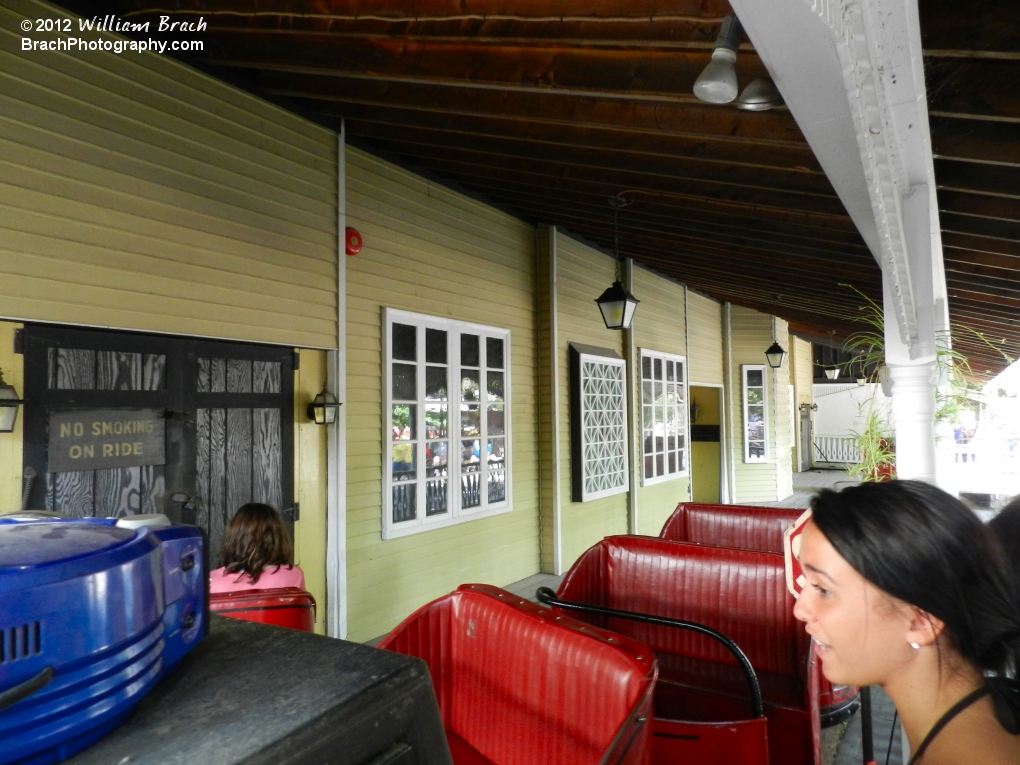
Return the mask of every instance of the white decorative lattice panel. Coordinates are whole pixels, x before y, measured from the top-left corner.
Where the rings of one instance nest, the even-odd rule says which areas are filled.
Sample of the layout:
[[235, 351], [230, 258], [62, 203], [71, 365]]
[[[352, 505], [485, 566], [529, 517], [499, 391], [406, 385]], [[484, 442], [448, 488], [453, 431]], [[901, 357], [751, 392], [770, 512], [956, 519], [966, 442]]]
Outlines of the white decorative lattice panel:
[[580, 358], [580, 395], [581, 455], [583, 502], [623, 492], [628, 489], [625, 363], [621, 360], [583, 354]]

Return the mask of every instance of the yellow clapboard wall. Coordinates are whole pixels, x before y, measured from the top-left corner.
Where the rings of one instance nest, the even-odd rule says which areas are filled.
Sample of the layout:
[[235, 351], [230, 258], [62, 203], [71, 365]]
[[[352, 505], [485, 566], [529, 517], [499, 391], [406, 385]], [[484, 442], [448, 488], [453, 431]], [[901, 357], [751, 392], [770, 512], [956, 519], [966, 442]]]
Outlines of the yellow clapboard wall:
[[[641, 402], [640, 353], [642, 349], [684, 356], [688, 354], [685, 320], [685, 293], [683, 285], [635, 265], [633, 272], [633, 294], [640, 302], [632, 325], [636, 355], [631, 370], [633, 376], [634, 406], [640, 423]], [[637, 526], [634, 533], [656, 536], [678, 502], [689, 500], [689, 468], [691, 455], [689, 447], [687, 451], [688, 471], [686, 476], [644, 486], [642, 479], [642, 440], [641, 427], [636, 427], [632, 435], [632, 448], [637, 458]], [[715, 350], [721, 356], [721, 346]]]
[[156, 53], [21, 52], [19, 24], [26, 18], [64, 18], [70, 14], [45, 3], [29, 0], [0, 10], [0, 317], [327, 348], [336, 347], [336, 134]]
[[615, 260], [558, 230], [557, 243], [557, 312], [558, 332], [560, 460], [561, 496], [562, 563], [565, 571], [589, 547], [607, 535], [628, 533], [628, 494], [623, 493], [583, 503], [571, 501], [569, 346], [571, 342], [611, 349], [624, 358], [623, 332], [606, 329], [595, 300], [616, 279]]
[[[468, 198], [354, 148], [347, 149], [347, 221], [364, 235], [364, 250], [356, 257], [347, 258], [347, 461], [348, 620], [350, 640], [366, 640], [384, 634], [416, 608], [466, 582], [484, 582], [503, 586], [539, 571], [537, 413], [535, 236], [533, 227], [480, 202]], [[382, 308], [390, 307], [510, 329], [512, 512], [385, 541], [381, 540], [382, 512]]]
[[[23, 429], [24, 415], [23, 408], [19, 408], [15, 425], [15, 430], [11, 433], [0, 433], [0, 514], [20, 510], [22, 491]], [[6, 383], [14, 387], [21, 399], [25, 394], [22, 356], [14, 353], [14, 332], [23, 325], [16, 323], [0, 321], [0, 370]]]
[[[785, 366], [776, 373], [768, 368], [764, 353], [773, 341], [772, 332], [772, 316], [737, 306], [732, 306], [731, 333], [732, 369], [729, 394], [732, 406], [730, 453], [736, 476], [736, 494], [731, 500], [735, 503], [778, 501], [792, 493], [792, 467], [790, 454], [789, 371]], [[765, 364], [767, 411], [768, 463], [744, 463], [744, 447], [741, 369], [743, 364]], [[788, 329], [785, 321], [776, 319], [776, 330], [780, 343], [788, 342]]]
[[314, 595], [317, 604], [315, 627], [317, 634], [324, 634], [328, 612], [326, 596], [327, 486], [326, 473], [327, 429], [308, 420], [306, 407], [321, 390], [326, 379], [326, 355], [324, 351], [300, 350], [300, 367], [294, 374], [294, 418], [295, 500], [300, 504], [300, 518], [295, 522], [294, 541], [294, 559], [304, 572], [306, 589]]
[[722, 306], [719, 302], [688, 289], [687, 298], [688, 335], [690, 344], [689, 363], [689, 378], [692, 384], [705, 383], [722, 385], [724, 380], [723, 348], [724, 350]]

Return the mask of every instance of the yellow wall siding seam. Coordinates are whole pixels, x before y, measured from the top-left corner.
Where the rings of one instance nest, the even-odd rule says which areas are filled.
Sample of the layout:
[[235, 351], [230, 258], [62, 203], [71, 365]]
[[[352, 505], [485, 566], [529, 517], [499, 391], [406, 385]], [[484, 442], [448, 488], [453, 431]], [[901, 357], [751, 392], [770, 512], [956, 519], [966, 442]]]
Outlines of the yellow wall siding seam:
[[[570, 402], [568, 349], [571, 342], [587, 344], [611, 349], [624, 358], [623, 339], [618, 331], [606, 329], [594, 300], [616, 277], [615, 259], [574, 239], [557, 228], [557, 299], [559, 392], [560, 398], [558, 421], [560, 429], [559, 458], [566, 469], [561, 472], [560, 489], [565, 499], [571, 495]], [[606, 535], [626, 533], [629, 521], [628, 500], [624, 493], [584, 503], [563, 500], [561, 505], [563, 552], [563, 567], [568, 568], [583, 551]]]
[[[347, 485], [348, 605], [349, 639], [362, 640], [377, 637], [418, 606], [465, 581], [487, 581], [500, 586], [536, 573], [541, 566], [538, 540], [540, 463], [534, 453], [538, 421], [535, 380], [540, 368], [535, 349], [536, 326], [535, 233], [527, 225], [351, 147], [347, 149], [348, 224], [360, 229], [366, 245], [359, 257], [347, 259], [348, 408], [354, 418], [347, 435], [351, 471]], [[390, 468], [390, 460], [384, 458], [382, 436], [382, 308], [387, 307], [510, 329], [512, 511], [382, 542], [380, 535], [382, 524], [381, 470]]]

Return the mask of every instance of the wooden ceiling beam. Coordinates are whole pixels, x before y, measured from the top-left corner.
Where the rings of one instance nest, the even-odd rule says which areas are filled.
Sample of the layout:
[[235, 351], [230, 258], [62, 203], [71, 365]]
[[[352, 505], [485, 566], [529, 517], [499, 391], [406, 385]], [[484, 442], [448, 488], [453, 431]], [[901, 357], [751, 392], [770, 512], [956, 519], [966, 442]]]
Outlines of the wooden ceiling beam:
[[284, 72], [264, 71], [257, 75], [258, 86], [268, 92], [278, 92], [293, 98], [324, 102], [313, 108], [332, 117], [344, 116], [343, 109], [350, 105], [392, 108], [454, 118], [471, 117], [534, 124], [545, 124], [633, 133], [640, 136], [655, 135], [727, 144], [749, 141], [760, 145], [790, 148], [806, 147], [806, 142], [789, 112], [783, 109], [761, 112], [742, 112], [730, 106], [707, 105], [692, 98], [682, 102], [653, 104], [628, 98], [626, 92], [590, 97], [567, 97], [534, 89], [528, 92], [472, 89], [408, 82], [373, 82], [363, 79], [347, 77], [344, 73], [296, 75]]
[[[204, 51], [199, 58], [209, 63], [225, 66], [324, 74], [341, 72], [375, 81], [449, 83], [456, 87], [534, 90], [590, 95], [609, 93], [614, 98], [625, 91], [629, 98], [691, 101], [693, 84], [710, 59], [710, 51], [690, 52], [649, 50], [567, 49], [558, 50], [523, 47], [357, 39], [338, 46], [328, 35], [281, 35], [273, 32], [221, 33], [213, 27], [203, 33]], [[769, 75], [756, 55], [741, 55], [735, 64], [740, 83]]]
[[[881, 273], [876, 265], [871, 273], [859, 268], [846, 267], [829, 260], [813, 268], [804, 268], [803, 258], [777, 258], [774, 254], [737, 246], [727, 247], [680, 239], [669, 240], [647, 234], [636, 234], [627, 238], [626, 246], [621, 246], [619, 255], [632, 257], [645, 263], [649, 257], [660, 263], [673, 263], [677, 269], [683, 269], [687, 263], [700, 262], [720, 273], [730, 274], [737, 279], [748, 273], [756, 273], [780, 283], [787, 279], [789, 284], [797, 283], [799, 290], [815, 285], [819, 290], [828, 291], [842, 283], [852, 283], [856, 286], [873, 287], [881, 283]], [[578, 220], [567, 228], [592, 240], [602, 232]]]
[[939, 49], [969, 51], [1005, 51], [1016, 50], [1018, 29], [1016, 0], [983, 0], [971, 3], [961, 3], [957, 0], [921, 0], [919, 8], [922, 42], [926, 55], [930, 49]]
[[984, 295], [986, 300], [990, 297], [997, 298], [1020, 299], [1020, 283], [1011, 284], [998, 279], [984, 278], [947, 269], [946, 279], [947, 283], [947, 289], [950, 293], [959, 289], [968, 291], [974, 294]]
[[1020, 127], [1010, 122], [986, 122], [938, 117], [931, 117], [930, 124], [933, 152], [936, 159], [950, 159], [1010, 166], [1015, 168], [1020, 167]]
[[953, 211], [944, 210], [939, 213], [944, 237], [951, 233], [983, 239], [1014, 241], [1020, 240], [1020, 221], [1010, 221], [957, 213]]
[[[672, 277], [694, 289], [722, 302], [729, 302], [768, 313], [772, 312], [772, 298], [777, 292], [775, 284], [750, 280], [738, 283], [732, 280], [726, 281], [709, 271], [692, 268], [687, 271], [682, 278]], [[848, 334], [860, 328], [844, 319], [856, 309], [853, 304], [819, 300], [803, 301], [804, 308], [787, 302], [785, 294], [781, 311], [785, 319], [824, 325], [828, 328], [836, 328]], [[659, 264], [649, 263], [648, 267], [670, 276]]]
[[[766, 229], [770, 225], [785, 226], [810, 238], [825, 241], [828, 234], [845, 236], [851, 242], [861, 240], [845, 211], [838, 215], [808, 211], [784, 209], [761, 203], [750, 205], [732, 201], [675, 194], [630, 192], [625, 197], [640, 206], [657, 210], [661, 216], [669, 217], [713, 220], [717, 222], [724, 221], [736, 226]], [[535, 200], [547, 200], [568, 206], [577, 203], [594, 209], [606, 206], [608, 198], [618, 193], [614, 188], [564, 179], [553, 185], [546, 177], [518, 178], [502, 175], [498, 179], [489, 174], [481, 174], [448, 167], [444, 171], [444, 177], [480, 192], [491, 198]]]
[[1020, 199], [1008, 197], [998, 197], [980, 194], [975, 194], [953, 189], [940, 188], [937, 192], [937, 199], [940, 213], [971, 215], [979, 217], [996, 219], [1013, 224], [1020, 223]]
[[[336, 119], [345, 118], [353, 131], [359, 125], [371, 135], [372, 131], [401, 130], [431, 131], [438, 135], [502, 141], [528, 145], [537, 144], [552, 147], [589, 146], [625, 155], [665, 156], [684, 157], [687, 161], [734, 166], [780, 169], [793, 173], [824, 175], [808, 145], [804, 143], [783, 143], [750, 139], [738, 141], [718, 141], [704, 135], [696, 137], [657, 132], [653, 133], [617, 129], [612, 126], [598, 126], [536, 121], [530, 119], [452, 114], [441, 111], [410, 110], [397, 107], [331, 103], [313, 104], [312, 111]], [[279, 89], [266, 89], [272, 95], [302, 99], [301, 93]]]
[[1018, 315], [1016, 309], [990, 302], [987, 297], [963, 291], [957, 290], [951, 294], [949, 303], [951, 317], [964, 315], [982, 317], [988, 320], [1008, 324], [1014, 324]]
[[968, 262], [1016, 271], [1020, 269], [1020, 241], [1000, 239], [962, 234], [943, 230], [942, 239], [946, 258], [962, 262]]
[[998, 60], [994, 59], [968, 60], [953, 58], [935, 58], [925, 57], [925, 75], [927, 91], [929, 95], [929, 111], [936, 116], [955, 115], [968, 115], [974, 118], [1020, 120], [1020, 99], [1016, 99], [1016, 83], [1020, 81], [1020, 60]]
[[[942, 159], [935, 159], [934, 164], [936, 183], [939, 188], [969, 193], [1011, 198], [1020, 201], [1020, 168], [1007, 165], [995, 165], [982, 163], [960, 162]], [[1016, 129], [1020, 136], [1020, 124]]]
[[[569, 0], [472, 0], [454, 3], [447, 0], [318, 0], [314, 2], [295, 0], [260, 0], [257, 6], [258, 13], [282, 20], [308, 16], [330, 19], [339, 24], [362, 19], [378, 19], [393, 24], [423, 23], [434, 24], [450, 19], [489, 22], [511, 22], [524, 25], [531, 29], [534, 24], [630, 23], [638, 27], [653, 23], [674, 23], [685, 20], [708, 21], [717, 24], [732, 11], [725, 0], [602, 0], [596, 5]], [[253, 4], [248, 0], [174, 0], [174, 12], [203, 13], [215, 18], [217, 14], [253, 15]], [[149, 0], [119, 0], [120, 11], [126, 15], [144, 12], [154, 13], [166, 6]]]
[[[860, 237], [854, 232], [798, 222], [790, 223], [761, 216], [744, 216], [737, 212], [721, 213], [695, 206], [658, 204], [644, 195], [632, 195], [625, 198], [632, 202], [621, 219], [667, 231], [700, 231], [740, 236], [751, 230], [769, 241], [803, 246], [814, 245], [824, 249], [844, 252], [852, 256], [870, 254]], [[567, 210], [587, 218], [596, 219], [612, 213], [606, 199], [589, 195], [550, 194], [546, 189], [538, 190], [516, 186], [510, 187], [504, 182], [491, 181], [487, 186], [475, 179], [475, 187], [486, 194], [499, 193], [519, 201], [515, 203], [527, 206], [542, 205], [551, 210]]]
[[426, 129], [409, 130], [400, 127], [376, 125], [353, 121], [347, 124], [347, 135], [365, 138], [401, 156], [426, 158], [447, 157], [469, 161], [477, 160], [480, 164], [539, 165], [548, 170], [555, 166], [563, 170], [573, 169], [625, 173], [636, 179], [642, 177], [657, 178], [675, 182], [688, 182], [730, 186], [814, 197], [833, 198], [835, 194], [827, 177], [822, 174], [810, 174], [769, 167], [752, 168], [691, 160], [685, 157], [617, 152], [612, 149], [589, 146], [554, 145], [485, 137], [450, 134]]
[[643, 174], [621, 169], [582, 167], [564, 167], [554, 162], [539, 162], [445, 150], [388, 146], [383, 147], [398, 155], [410, 158], [420, 164], [441, 174], [458, 170], [462, 176], [488, 176], [494, 173], [500, 178], [529, 179], [536, 185], [548, 184], [555, 187], [560, 179], [596, 185], [607, 198], [629, 189], [639, 188], [652, 193], [674, 194], [707, 199], [716, 199], [749, 205], [762, 204], [837, 215], [845, 212], [838, 199], [825, 196], [791, 193], [782, 189], [756, 188], [737, 183], [728, 184], [700, 179], [671, 178], [663, 175]]
[[[808, 251], [824, 253], [845, 260], [874, 264], [873, 258], [863, 244], [855, 244], [776, 232], [764, 227], [756, 229], [748, 226], [721, 225], [678, 217], [672, 218], [649, 214], [632, 206], [621, 217], [619, 225], [621, 233], [632, 230], [658, 232], [664, 236], [675, 235], [710, 241], [724, 240], [744, 244], [754, 234], [754, 242], [774, 248], [780, 252], [786, 252], [785, 248], [804, 248]], [[510, 206], [537, 219], [555, 217], [560, 220], [582, 220], [603, 225], [611, 239], [613, 223], [611, 213], [607, 213], [607, 205], [597, 206], [576, 202], [569, 204], [547, 198], [543, 199], [533, 196], [525, 197], [503, 191], [502, 199]], [[490, 186], [484, 190], [488, 196], [500, 192], [499, 188]]]
[[[879, 268], [869, 252], [848, 252], [844, 250], [813, 247], [751, 235], [749, 231], [739, 232], [714, 229], [687, 228], [670, 225], [645, 225], [631, 214], [619, 223], [620, 240], [626, 241], [635, 236], [655, 236], [667, 242], [703, 244], [707, 246], [730, 245], [747, 249], [769, 258], [781, 258], [784, 262], [799, 263], [806, 261], [817, 261], [849, 267], [852, 273], [854, 268]], [[588, 227], [592, 237], [604, 247], [610, 250], [614, 239], [612, 218], [604, 218], [606, 212], [599, 210], [596, 215], [580, 213], [572, 209], [516, 200], [508, 198], [507, 203], [522, 212], [532, 215], [535, 219], [553, 222], [573, 228], [580, 225]]]

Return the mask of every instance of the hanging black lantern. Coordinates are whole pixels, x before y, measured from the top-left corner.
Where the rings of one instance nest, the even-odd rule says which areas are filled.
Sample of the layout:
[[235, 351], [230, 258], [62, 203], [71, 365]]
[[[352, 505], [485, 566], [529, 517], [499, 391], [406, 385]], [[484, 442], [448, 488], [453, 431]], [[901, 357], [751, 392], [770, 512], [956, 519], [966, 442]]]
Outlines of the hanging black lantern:
[[773, 369], [778, 369], [782, 367], [787, 355], [787, 351], [780, 346], [776, 340], [765, 352], [768, 364]]
[[613, 285], [609, 288], [595, 301], [598, 305], [607, 329], [629, 329], [639, 301], [631, 295], [619, 281], [614, 281]]

